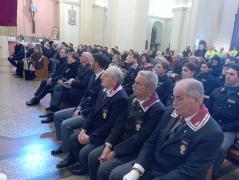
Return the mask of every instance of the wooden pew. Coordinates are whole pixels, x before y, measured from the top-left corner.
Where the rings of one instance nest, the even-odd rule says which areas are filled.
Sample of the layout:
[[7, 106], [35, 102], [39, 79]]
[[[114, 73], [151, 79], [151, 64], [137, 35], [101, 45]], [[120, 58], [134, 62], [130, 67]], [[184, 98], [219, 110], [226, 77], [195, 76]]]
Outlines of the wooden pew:
[[45, 57], [43, 57], [43, 68], [38, 70], [35, 70], [36, 79], [34, 80], [43, 80], [48, 78], [48, 59]]

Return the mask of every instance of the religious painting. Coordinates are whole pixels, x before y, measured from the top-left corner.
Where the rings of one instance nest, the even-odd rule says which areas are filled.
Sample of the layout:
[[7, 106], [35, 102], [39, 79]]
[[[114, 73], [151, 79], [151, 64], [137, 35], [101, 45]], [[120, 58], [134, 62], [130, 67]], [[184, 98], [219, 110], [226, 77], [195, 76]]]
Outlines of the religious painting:
[[76, 25], [76, 12], [73, 8], [73, 7], [72, 5], [71, 9], [68, 10], [68, 24], [72, 25]]

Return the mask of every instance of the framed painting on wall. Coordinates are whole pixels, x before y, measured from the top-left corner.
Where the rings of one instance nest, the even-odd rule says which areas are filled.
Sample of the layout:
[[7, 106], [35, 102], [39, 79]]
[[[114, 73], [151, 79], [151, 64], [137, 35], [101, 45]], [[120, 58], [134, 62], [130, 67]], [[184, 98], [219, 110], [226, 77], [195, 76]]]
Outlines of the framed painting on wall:
[[73, 7], [72, 5], [71, 9], [68, 10], [68, 24], [72, 25], [76, 25], [76, 12]]

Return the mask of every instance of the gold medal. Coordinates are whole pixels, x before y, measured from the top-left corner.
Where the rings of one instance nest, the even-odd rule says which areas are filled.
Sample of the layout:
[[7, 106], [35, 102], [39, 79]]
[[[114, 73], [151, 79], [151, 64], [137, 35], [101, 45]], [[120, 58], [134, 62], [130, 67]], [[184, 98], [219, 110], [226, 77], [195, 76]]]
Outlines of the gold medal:
[[185, 140], [181, 140], [180, 147], [180, 153], [181, 155], [185, 155], [187, 151], [188, 147], [188, 142]]
[[141, 128], [142, 121], [136, 121], [136, 127], [135, 125], [136, 131], [139, 131]]
[[180, 154], [183, 155], [184, 155], [186, 150], [186, 146], [183, 144], [181, 145], [180, 146]]

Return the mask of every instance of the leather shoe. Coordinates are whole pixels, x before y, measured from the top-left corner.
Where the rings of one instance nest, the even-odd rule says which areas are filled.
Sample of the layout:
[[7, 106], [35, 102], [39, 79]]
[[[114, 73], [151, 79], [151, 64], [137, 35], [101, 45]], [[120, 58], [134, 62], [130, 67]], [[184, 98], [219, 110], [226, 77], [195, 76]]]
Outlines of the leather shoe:
[[71, 165], [75, 163], [76, 161], [76, 160], [73, 154], [69, 153], [65, 158], [56, 165], [57, 168], [63, 168]]
[[14, 77], [16, 78], [23, 78], [23, 76], [21, 76], [17, 75], [17, 76]]
[[48, 112], [47, 112], [41, 115], [38, 116], [41, 118], [45, 118], [50, 116], [53, 115], [54, 112], [50, 111]]
[[40, 101], [35, 98], [30, 99], [32, 100], [26, 102], [26, 105], [31, 106], [32, 106], [36, 105], [40, 103]]
[[42, 122], [40, 123], [49, 123], [54, 121], [54, 120], [53, 116], [49, 116], [45, 119], [40, 121]]
[[64, 153], [61, 148], [61, 145], [59, 148], [51, 151], [51, 155], [58, 155]]
[[88, 170], [81, 168], [79, 169], [72, 169], [71, 172], [75, 175], [83, 175], [88, 174]]

